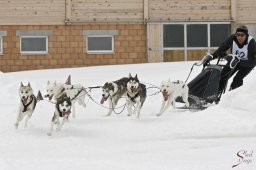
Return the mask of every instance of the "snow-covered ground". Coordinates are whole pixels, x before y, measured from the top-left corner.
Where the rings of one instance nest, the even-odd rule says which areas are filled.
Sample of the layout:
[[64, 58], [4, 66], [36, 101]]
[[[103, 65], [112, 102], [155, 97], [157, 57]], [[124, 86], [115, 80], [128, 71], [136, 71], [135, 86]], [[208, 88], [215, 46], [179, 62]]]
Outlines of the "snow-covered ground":
[[[121, 115], [114, 114], [110, 117], [105, 117], [107, 110], [92, 101], [88, 101], [86, 110], [80, 106], [76, 106], [76, 118], [69, 121], [59, 133], [55, 131], [51, 137], [46, 135], [54, 109], [54, 105], [46, 101], [40, 101], [29, 123], [27, 128], [23, 128], [23, 122], [17, 131], [14, 127], [19, 100], [18, 90], [21, 80], [25, 85], [29, 80], [35, 92], [41, 90], [43, 94], [47, 80], [60, 82], [64, 82], [70, 74], [72, 83], [81, 83], [87, 87], [103, 85], [107, 81], [114, 80], [137, 73], [140, 80], [151, 84], [160, 85], [161, 81], [169, 78], [174, 81], [179, 80], [185, 81], [193, 62], [177, 62], [173, 63], [164, 63], [106, 66], [21, 72], [0, 74], [0, 103], [1, 107], [0, 122], [0, 170], [121, 170], [230, 170], [256, 170], [256, 114], [255, 110], [256, 104], [256, 73], [255, 69], [245, 80], [245, 86], [225, 94], [219, 104], [203, 111], [193, 112], [181, 110], [170, 109], [160, 117], [156, 117], [155, 113], [159, 111], [162, 99], [160, 94], [148, 97], [142, 109], [140, 118], [128, 117], [126, 109]], [[92, 94], [93, 99], [100, 102], [101, 96], [101, 89], [93, 89]], [[195, 68], [191, 76], [190, 80], [200, 72], [202, 68]], [[157, 89], [149, 89], [148, 94], [153, 94]], [[119, 107], [126, 101], [121, 99]], [[240, 164], [233, 168], [235, 164]]]

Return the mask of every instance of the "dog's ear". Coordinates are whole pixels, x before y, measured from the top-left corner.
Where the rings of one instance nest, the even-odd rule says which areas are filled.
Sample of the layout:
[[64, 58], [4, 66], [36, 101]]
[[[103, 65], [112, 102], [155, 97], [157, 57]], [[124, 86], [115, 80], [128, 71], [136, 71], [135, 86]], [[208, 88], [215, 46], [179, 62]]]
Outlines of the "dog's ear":
[[138, 78], [137, 73], [134, 78], [137, 80], [138, 80]]
[[28, 87], [32, 87], [30, 85], [30, 82], [28, 82]]
[[50, 85], [50, 81], [48, 79], [47, 84], [48, 85]]
[[133, 77], [131, 75], [131, 73], [129, 73], [128, 78], [129, 78]]
[[23, 87], [24, 86], [22, 82], [21, 81], [20, 87]]
[[55, 79], [54, 84], [55, 87], [57, 84]]

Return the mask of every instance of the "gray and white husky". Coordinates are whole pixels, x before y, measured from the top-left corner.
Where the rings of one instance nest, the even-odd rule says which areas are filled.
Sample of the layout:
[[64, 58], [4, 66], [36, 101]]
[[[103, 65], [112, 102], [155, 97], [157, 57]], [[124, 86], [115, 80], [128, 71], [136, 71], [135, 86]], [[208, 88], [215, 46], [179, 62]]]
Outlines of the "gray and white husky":
[[185, 106], [188, 107], [189, 107], [188, 97], [188, 93], [189, 89], [187, 85], [183, 82], [178, 80], [177, 82], [171, 82], [169, 78], [167, 81], [162, 81], [160, 88], [163, 96], [163, 99], [160, 111], [159, 112], [157, 115], [158, 116], [162, 115], [171, 105], [175, 108], [175, 99], [180, 96], [183, 100], [185, 102]]
[[87, 94], [87, 92], [85, 88], [80, 84], [69, 85], [65, 84], [64, 83], [64, 87], [66, 95], [69, 97], [72, 103], [72, 116], [75, 117], [75, 105], [78, 101], [78, 104], [84, 107], [85, 109], [86, 107], [85, 98]]
[[[60, 131], [65, 122], [67, 121], [69, 116], [71, 112], [71, 106], [72, 104], [70, 98], [65, 94], [64, 94], [58, 98], [55, 107], [54, 115], [53, 116], [50, 125], [50, 129], [47, 135], [50, 136], [52, 135], [53, 128], [56, 123], [57, 125], [57, 131]], [[61, 123], [60, 118], [62, 118], [62, 122]]]
[[[128, 116], [130, 116], [133, 114], [137, 114], [137, 118], [139, 118], [141, 109], [146, 99], [146, 87], [144, 84], [140, 83], [136, 73], [135, 77], [132, 77], [131, 74], [129, 74], [127, 86], [126, 100], [127, 106]], [[132, 107], [134, 104], [136, 105], [134, 110], [132, 112]]]
[[109, 102], [109, 110], [106, 116], [110, 116], [111, 114], [114, 110], [120, 98], [125, 95], [127, 91], [127, 87], [128, 79], [129, 78], [125, 77], [118, 80], [110, 82], [106, 82], [102, 88], [102, 98], [100, 102], [102, 105], [107, 99]]
[[27, 123], [28, 121], [31, 117], [34, 111], [36, 106], [37, 100], [33, 92], [33, 90], [29, 82], [27, 86], [24, 86], [22, 82], [21, 83], [20, 88], [19, 87], [20, 104], [18, 112], [17, 117], [15, 124], [16, 129], [18, 128], [19, 124], [23, 119], [26, 115], [25, 123], [25, 127], [27, 127]]

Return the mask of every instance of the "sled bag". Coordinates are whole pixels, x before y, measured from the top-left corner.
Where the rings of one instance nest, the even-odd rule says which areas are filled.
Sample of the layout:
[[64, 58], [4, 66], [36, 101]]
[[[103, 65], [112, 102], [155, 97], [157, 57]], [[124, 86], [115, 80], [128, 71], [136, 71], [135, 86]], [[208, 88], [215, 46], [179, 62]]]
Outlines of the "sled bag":
[[205, 68], [201, 73], [190, 82], [188, 84], [189, 90], [189, 94], [197, 97], [200, 99], [208, 101], [214, 101], [218, 96], [218, 91], [221, 74], [222, 67], [217, 65], [212, 65]]

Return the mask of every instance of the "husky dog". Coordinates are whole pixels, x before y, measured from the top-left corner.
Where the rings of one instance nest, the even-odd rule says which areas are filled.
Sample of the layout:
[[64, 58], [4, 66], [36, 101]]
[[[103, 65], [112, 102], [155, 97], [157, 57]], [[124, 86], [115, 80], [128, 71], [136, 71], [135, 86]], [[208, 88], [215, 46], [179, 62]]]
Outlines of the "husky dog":
[[111, 82], [106, 82], [102, 88], [102, 98], [100, 102], [102, 105], [108, 98], [109, 100], [109, 110], [106, 116], [110, 116], [117, 104], [120, 98], [127, 92], [127, 87], [128, 79], [129, 78], [125, 77], [118, 80]]
[[[126, 98], [127, 106], [128, 116], [131, 116], [133, 112], [133, 114], [137, 114], [137, 118], [139, 118], [140, 114], [140, 111], [146, 99], [146, 87], [144, 84], [140, 83], [138, 79], [137, 74], [133, 78], [130, 73], [129, 76], [127, 85], [127, 89]], [[132, 108], [133, 104], [136, 104], [136, 106], [134, 110], [132, 112]]]
[[19, 124], [25, 116], [27, 116], [25, 120], [25, 127], [27, 127], [27, 123], [30, 118], [31, 118], [32, 114], [34, 111], [36, 106], [37, 100], [33, 92], [33, 90], [30, 85], [30, 83], [29, 82], [27, 86], [24, 86], [22, 82], [21, 83], [20, 88], [19, 88], [20, 104], [17, 116], [17, 121], [16, 119], [15, 125], [16, 129], [18, 128]]
[[180, 96], [181, 96], [184, 102], [186, 107], [189, 107], [188, 97], [188, 93], [189, 89], [187, 85], [183, 82], [178, 80], [177, 82], [171, 82], [170, 79], [166, 81], [164, 81], [162, 82], [160, 87], [163, 97], [163, 99], [160, 111], [157, 115], [158, 116], [162, 115], [162, 113], [166, 111], [170, 106], [172, 104], [175, 109], [175, 99]]
[[82, 107], [86, 108], [85, 100], [86, 94], [87, 96], [87, 92], [86, 90], [83, 86], [79, 84], [69, 85], [64, 84], [64, 86], [63, 86], [65, 90], [65, 92], [70, 99], [72, 103], [72, 116], [75, 117], [75, 103], [78, 102], [78, 104], [84, 106]]
[[49, 98], [49, 101], [53, 100], [52, 99], [53, 97], [56, 102], [57, 100], [57, 99], [65, 93], [65, 91], [64, 84], [56, 83], [56, 81], [52, 83], [49, 80], [47, 83], [46, 90], [46, 94], [44, 96], [45, 98]]
[[[60, 131], [63, 125], [68, 119], [69, 116], [71, 112], [71, 106], [72, 104], [70, 98], [65, 94], [64, 94], [58, 98], [56, 103], [55, 108], [54, 114], [52, 118], [49, 132], [46, 134], [49, 136], [53, 135], [52, 134], [53, 128], [56, 123], [57, 125], [57, 131]], [[62, 122], [60, 122], [60, 117], [63, 117]]]

